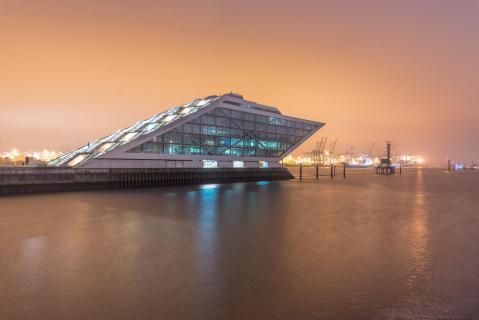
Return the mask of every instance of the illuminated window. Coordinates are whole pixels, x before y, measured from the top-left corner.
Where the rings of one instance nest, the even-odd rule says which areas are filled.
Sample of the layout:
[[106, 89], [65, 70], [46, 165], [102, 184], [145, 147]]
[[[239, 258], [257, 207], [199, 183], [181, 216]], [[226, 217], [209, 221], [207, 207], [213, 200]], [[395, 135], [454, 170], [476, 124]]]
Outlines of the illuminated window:
[[218, 166], [218, 165], [217, 161], [213, 160], [202, 160], [203, 162], [203, 168], [217, 168]]
[[267, 168], [269, 167], [269, 163], [266, 161], [259, 161], [259, 164], [260, 168]]
[[173, 115], [169, 115], [162, 120], [163, 123], [167, 123], [175, 119], [178, 116]]
[[75, 166], [85, 159], [87, 156], [88, 158], [88, 154], [80, 154], [67, 163], [67, 165], [72, 167]]
[[128, 133], [121, 138], [120, 141], [125, 142], [127, 142], [134, 138], [137, 134], [136, 132], [131, 132], [129, 133]]
[[158, 128], [159, 126], [159, 124], [157, 123], [153, 123], [145, 125], [142, 129], [143, 132], [149, 132]]
[[186, 107], [188, 108], [184, 108], [180, 113], [182, 114], [186, 114], [196, 109], [192, 107]]
[[[306, 136], [311, 131], [305, 130], [306, 126], [300, 122], [284, 119], [280, 115], [268, 117], [247, 112], [222, 108], [218, 108], [210, 112], [202, 115], [174, 128], [155, 139], [145, 142], [145, 148], [138, 148], [130, 150], [130, 152], [140, 152], [194, 155], [199, 154], [215, 156], [242, 157], [256, 157], [260, 158], [279, 157], [288, 149]], [[172, 116], [176, 120], [184, 115], [182, 111], [191, 113], [190, 109], [196, 111], [200, 107], [184, 106], [179, 109], [179, 115], [174, 115], [169, 112], [162, 121], [168, 121]], [[143, 125], [142, 130], [149, 129], [156, 130], [168, 122], [163, 122], [154, 128], [151, 124]], [[165, 149], [149, 146], [148, 142], [164, 142]], [[139, 134], [146, 134], [146, 131]], [[201, 100], [197, 100], [193, 105]]]
[[210, 101], [209, 99], [204, 99], [206, 100], [202, 100], [196, 103], [197, 106], [203, 106], [207, 105]]
[[242, 161], [233, 161], [233, 168], [244, 168], [244, 162]]
[[98, 147], [96, 151], [100, 153], [102, 153], [106, 151], [114, 145], [114, 143], [104, 143], [104, 144], [99, 147]]

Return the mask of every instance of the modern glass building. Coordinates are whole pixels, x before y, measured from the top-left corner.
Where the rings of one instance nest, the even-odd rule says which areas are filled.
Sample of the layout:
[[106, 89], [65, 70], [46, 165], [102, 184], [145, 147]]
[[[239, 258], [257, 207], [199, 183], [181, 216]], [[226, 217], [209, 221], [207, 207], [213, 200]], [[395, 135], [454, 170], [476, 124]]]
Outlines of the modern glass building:
[[240, 95], [231, 93], [220, 96], [210, 96], [203, 99], [197, 99], [184, 105], [174, 107], [145, 120], [138, 122], [127, 128], [121, 129], [106, 137], [99, 139], [71, 152], [65, 154], [50, 162], [48, 166], [63, 167], [100, 168], [236, 168], [278, 167], [280, 160], [291, 152], [323, 126], [324, 123], [316, 122], [282, 115], [278, 109], [246, 100]]

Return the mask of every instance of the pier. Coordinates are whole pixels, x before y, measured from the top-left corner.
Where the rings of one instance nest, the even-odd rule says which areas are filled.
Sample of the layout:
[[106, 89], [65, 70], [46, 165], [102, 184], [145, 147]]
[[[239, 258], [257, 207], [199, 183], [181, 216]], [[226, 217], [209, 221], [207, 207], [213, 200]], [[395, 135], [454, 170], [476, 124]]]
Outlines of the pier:
[[386, 167], [376, 166], [363, 167], [357, 166], [350, 166], [343, 164], [326, 166], [317, 164], [307, 165], [300, 164], [296, 166], [291, 166], [285, 167], [290, 170], [296, 179], [300, 180], [317, 180], [324, 178], [335, 179], [336, 177], [345, 178], [348, 176], [363, 175], [392, 175], [405, 173], [405, 169], [408, 172], [417, 172], [418, 168], [413, 167], [407, 169], [400, 166], [396, 168], [395, 166]]
[[11, 194], [91, 190], [108, 189], [127, 189], [182, 185], [192, 185], [210, 183], [219, 183], [242, 182], [270, 180], [285, 180], [295, 178], [286, 168], [278, 168], [256, 168], [228, 169], [221, 168], [209, 169], [197, 168], [151, 169], [85, 169], [63, 168], [0, 168], [0, 195]]

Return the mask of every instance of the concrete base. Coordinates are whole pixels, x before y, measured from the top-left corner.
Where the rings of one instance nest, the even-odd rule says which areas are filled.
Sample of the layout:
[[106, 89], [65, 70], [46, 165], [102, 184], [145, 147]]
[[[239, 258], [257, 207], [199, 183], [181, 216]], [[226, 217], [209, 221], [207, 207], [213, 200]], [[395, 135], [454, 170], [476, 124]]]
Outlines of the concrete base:
[[285, 180], [294, 178], [286, 168], [243, 168], [233, 169], [229, 168], [205, 169], [183, 168], [161, 169], [74, 169], [52, 168], [20, 168], [16, 169], [0, 169], [0, 195], [43, 192], [77, 191], [82, 190], [115, 189], [140, 188], [181, 185], [190, 185], [210, 183], [219, 183], [273, 180]]

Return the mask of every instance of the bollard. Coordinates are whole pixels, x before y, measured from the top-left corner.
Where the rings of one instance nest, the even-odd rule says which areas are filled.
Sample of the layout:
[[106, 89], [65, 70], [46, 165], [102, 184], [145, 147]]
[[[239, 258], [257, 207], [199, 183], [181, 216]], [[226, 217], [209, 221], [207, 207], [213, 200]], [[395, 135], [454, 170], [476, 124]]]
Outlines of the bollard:
[[400, 176], [402, 173], [402, 166], [400, 166], [400, 171], [399, 169]]
[[332, 180], [333, 178], [333, 165], [330, 165], [330, 176]]
[[319, 178], [319, 164], [316, 164], [316, 180], [320, 179]]
[[346, 178], [346, 165], [344, 162], [343, 167], [343, 178]]
[[302, 180], [302, 164], [301, 162], [299, 168], [300, 176], [300, 180]]

